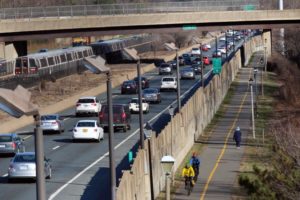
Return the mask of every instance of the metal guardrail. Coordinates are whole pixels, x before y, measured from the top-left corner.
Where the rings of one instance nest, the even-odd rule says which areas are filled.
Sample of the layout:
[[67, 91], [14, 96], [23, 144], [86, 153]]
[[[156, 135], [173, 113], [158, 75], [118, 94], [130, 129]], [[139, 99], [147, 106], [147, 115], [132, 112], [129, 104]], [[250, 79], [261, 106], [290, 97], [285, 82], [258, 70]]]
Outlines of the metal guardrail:
[[89, 16], [93, 15], [97, 16], [102, 15], [121, 15], [134, 14], [157, 13], [185, 12], [218, 11], [226, 11], [249, 10], [256, 10], [260, 9], [259, 0], [209, 0], [205, 1], [172, 2], [141, 3], [108, 4], [83, 5], [65, 6], [36, 7], [5, 8], [0, 9], [0, 19], [13, 19], [32, 18], [55, 17], [64, 17], [85, 16]]

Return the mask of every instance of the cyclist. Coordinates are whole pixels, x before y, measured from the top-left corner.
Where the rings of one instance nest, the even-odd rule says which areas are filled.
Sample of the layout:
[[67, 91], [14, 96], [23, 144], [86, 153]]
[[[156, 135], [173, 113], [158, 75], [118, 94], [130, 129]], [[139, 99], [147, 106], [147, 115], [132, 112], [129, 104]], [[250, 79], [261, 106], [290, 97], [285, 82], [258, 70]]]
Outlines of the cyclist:
[[193, 168], [195, 173], [195, 182], [197, 178], [199, 173], [200, 161], [197, 157], [197, 155], [195, 151], [192, 155], [192, 156], [190, 160], [190, 164]]
[[193, 178], [195, 175], [193, 168], [189, 163], [186, 163], [186, 164], [182, 171], [182, 177], [186, 178], [185, 179], [185, 186], [187, 189], [188, 182], [192, 188], [193, 186]]

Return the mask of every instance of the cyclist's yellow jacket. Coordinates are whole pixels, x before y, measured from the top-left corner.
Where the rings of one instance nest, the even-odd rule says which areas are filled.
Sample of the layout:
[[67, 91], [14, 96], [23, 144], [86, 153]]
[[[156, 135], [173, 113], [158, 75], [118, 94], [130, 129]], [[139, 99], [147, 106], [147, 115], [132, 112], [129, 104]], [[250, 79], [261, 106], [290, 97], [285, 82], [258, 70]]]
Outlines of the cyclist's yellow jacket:
[[190, 166], [189, 168], [184, 167], [182, 171], [182, 177], [187, 177], [185, 176], [190, 177], [194, 177], [195, 175], [195, 173], [193, 167]]

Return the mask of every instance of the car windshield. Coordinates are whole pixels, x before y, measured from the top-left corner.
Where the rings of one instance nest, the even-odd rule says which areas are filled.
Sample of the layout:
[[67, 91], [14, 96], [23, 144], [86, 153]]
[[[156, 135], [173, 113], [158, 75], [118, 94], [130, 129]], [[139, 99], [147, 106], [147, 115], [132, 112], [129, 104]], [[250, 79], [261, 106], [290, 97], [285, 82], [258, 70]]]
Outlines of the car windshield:
[[78, 103], [95, 103], [94, 99], [80, 99], [79, 98]]
[[150, 94], [155, 93], [158, 91], [155, 89], [148, 89], [143, 91], [145, 95], [146, 94]]
[[175, 81], [174, 78], [163, 78], [162, 81], [165, 82], [171, 82]]
[[160, 68], [161, 66], [161, 68], [165, 68], [169, 67], [169, 64], [161, 64]]
[[41, 120], [44, 120], [42, 121], [47, 120], [56, 120], [57, 118], [57, 116], [53, 115], [43, 115], [45, 116], [41, 116]]
[[12, 136], [0, 136], [0, 142], [11, 142], [12, 140]]
[[95, 127], [95, 122], [78, 122], [77, 127]]
[[14, 162], [35, 162], [35, 155], [18, 155], [14, 158]]

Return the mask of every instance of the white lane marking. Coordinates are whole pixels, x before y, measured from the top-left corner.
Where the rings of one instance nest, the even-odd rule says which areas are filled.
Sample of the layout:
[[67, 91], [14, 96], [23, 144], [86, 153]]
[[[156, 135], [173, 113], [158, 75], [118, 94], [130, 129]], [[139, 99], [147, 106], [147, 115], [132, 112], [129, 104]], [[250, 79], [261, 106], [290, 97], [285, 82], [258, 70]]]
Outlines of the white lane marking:
[[9, 175], [7, 173], [2, 176], [3, 177], [7, 177]]
[[25, 140], [30, 138], [31, 137], [33, 136], [31, 135], [27, 136], [23, 138]]
[[59, 148], [61, 146], [56, 146], [52, 148], [54, 150]]
[[[105, 154], [96, 160], [80, 172], [66, 183], [62, 186], [59, 188], [52, 194], [51, 195], [48, 200], [52, 200], [64, 189], [70, 184], [95, 165], [102, 160], [107, 156], [109, 155], [109, 152], [106, 152]], [[139, 129], [138, 129], [130, 135], [124, 140], [117, 145], [118, 146], [115, 146], [114, 150], [118, 149], [118, 148], [132, 137], [139, 132]], [[167, 109], [169, 109], [169, 107], [167, 107], [164, 109], [150, 120], [148, 121], [151, 122], [163, 113], [166, 112]], [[183, 96], [191, 90], [189, 89], [184, 94], [180, 95]], [[176, 100], [174, 100], [171, 104], [173, 104], [178, 101]], [[195, 84], [191, 87], [192, 88]], [[210, 73], [212, 71], [211, 69]]]

